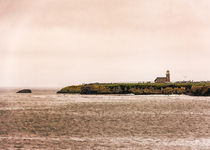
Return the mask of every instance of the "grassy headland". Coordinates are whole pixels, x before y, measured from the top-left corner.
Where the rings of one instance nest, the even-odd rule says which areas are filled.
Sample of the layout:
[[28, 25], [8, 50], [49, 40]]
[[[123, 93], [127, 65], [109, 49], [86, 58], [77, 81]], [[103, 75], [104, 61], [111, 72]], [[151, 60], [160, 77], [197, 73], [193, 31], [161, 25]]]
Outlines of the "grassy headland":
[[191, 82], [189, 83], [96, 83], [80, 85], [69, 86], [64, 88], [57, 92], [57, 93], [70, 94], [76, 93], [81, 94], [130, 94], [141, 95], [160, 94], [164, 94], [168, 95], [173, 94], [183, 94], [197, 96], [210, 96], [210, 83], [196, 82]]

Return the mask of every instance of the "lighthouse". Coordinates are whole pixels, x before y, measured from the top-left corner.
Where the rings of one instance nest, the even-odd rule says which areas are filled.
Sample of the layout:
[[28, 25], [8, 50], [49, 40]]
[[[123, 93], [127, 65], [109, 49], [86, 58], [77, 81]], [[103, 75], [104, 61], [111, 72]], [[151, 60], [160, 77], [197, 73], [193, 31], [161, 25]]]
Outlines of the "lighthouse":
[[170, 82], [170, 72], [171, 71], [167, 70], [166, 75], [166, 82]]
[[170, 82], [170, 72], [168, 69], [166, 72], [166, 76], [164, 77], [158, 77], [155, 79], [155, 83], [166, 83]]

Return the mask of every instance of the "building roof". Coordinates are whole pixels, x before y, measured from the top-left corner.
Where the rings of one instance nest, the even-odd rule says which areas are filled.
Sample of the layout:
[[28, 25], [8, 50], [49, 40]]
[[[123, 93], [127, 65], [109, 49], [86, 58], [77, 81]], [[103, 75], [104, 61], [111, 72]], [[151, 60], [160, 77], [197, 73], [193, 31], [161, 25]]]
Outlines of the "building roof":
[[166, 79], [166, 77], [158, 77], [155, 79]]
[[165, 77], [157, 77], [155, 80], [155, 81], [160, 80], [167, 80], [167, 78]]

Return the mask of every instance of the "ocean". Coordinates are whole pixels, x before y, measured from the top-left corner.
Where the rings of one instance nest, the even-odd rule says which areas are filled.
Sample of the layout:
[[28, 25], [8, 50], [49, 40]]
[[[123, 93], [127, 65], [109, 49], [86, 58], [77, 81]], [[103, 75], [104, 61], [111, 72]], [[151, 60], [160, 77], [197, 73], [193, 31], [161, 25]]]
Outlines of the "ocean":
[[18, 89], [0, 89], [0, 149], [82, 149], [86, 150], [99, 149], [152, 149], [170, 149], [174, 150], [183, 149], [210, 149], [210, 97], [195, 97], [183, 95], [92, 95], [68, 94], [56, 94], [57, 89], [32, 89], [34, 93], [28, 94], [17, 94]]

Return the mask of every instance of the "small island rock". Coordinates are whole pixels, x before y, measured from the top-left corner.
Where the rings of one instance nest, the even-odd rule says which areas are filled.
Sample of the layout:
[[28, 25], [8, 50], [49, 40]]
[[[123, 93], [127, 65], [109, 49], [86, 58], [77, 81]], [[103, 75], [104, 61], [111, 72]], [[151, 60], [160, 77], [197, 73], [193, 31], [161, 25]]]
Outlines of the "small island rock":
[[18, 93], [31, 93], [33, 92], [29, 89], [24, 89], [17, 92]]

